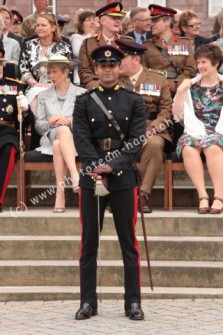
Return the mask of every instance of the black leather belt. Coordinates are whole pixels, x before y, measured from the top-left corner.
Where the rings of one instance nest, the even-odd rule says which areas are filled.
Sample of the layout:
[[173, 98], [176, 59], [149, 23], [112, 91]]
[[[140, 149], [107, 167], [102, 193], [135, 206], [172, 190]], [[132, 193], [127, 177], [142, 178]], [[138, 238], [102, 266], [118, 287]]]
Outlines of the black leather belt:
[[97, 140], [94, 141], [97, 148], [98, 146], [101, 150], [106, 151], [110, 150], [119, 149], [121, 147], [122, 141], [120, 140], [114, 140], [110, 138], [105, 138], [107, 139]]
[[179, 76], [178, 75], [177, 73], [172, 71], [168, 71], [164, 70], [163, 73], [166, 77], [168, 79], [175, 79]]
[[0, 125], [8, 126], [14, 128], [15, 128], [15, 122], [12, 121], [0, 120]]

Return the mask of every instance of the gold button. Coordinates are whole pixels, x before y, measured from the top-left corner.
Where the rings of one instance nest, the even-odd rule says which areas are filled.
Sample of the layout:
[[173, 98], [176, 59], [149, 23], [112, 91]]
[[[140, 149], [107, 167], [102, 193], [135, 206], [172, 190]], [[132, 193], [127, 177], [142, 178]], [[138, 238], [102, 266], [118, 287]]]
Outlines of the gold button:
[[109, 97], [108, 96], [108, 100], [111, 100], [113, 98]]
[[92, 117], [91, 122], [94, 122], [96, 120], [93, 118]]
[[109, 123], [109, 127], [112, 127], [112, 125], [113, 124]]
[[5, 99], [3, 99], [3, 102], [7, 102], [7, 100]]
[[120, 173], [117, 173], [117, 176], [120, 176]]
[[1, 118], [0, 117], [0, 121], [3, 121], [5, 119]]
[[128, 120], [128, 117], [126, 117], [125, 120]]
[[107, 111], [111, 114], [113, 112], [110, 110]]
[[2, 111], [5, 111], [5, 108], [2, 108]]

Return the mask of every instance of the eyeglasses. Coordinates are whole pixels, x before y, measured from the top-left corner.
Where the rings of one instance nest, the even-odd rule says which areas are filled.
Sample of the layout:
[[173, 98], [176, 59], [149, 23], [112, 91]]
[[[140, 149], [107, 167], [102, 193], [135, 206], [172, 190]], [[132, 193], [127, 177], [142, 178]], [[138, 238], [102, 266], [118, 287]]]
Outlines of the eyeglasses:
[[142, 22], [151, 22], [151, 19], [150, 18], [146, 19], [137, 19], [139, 18], [135, 19]]
[[197, 27], [203, 25], [199, 22], [197, 23], [191, 24], [187, 24], [187, 26], [192, 28]]

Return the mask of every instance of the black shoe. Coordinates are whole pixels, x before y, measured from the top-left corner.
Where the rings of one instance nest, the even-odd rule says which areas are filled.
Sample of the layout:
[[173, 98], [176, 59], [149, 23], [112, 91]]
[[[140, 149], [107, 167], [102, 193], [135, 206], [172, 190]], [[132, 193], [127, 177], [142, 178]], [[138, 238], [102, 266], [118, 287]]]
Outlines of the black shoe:
[[1, 203], [0, 205], [0, 213], [2, 213], [3, 212], [2, 205]]
[[97, 309], [93, 308], [89, 303], [84, 303], [76, 313], [75, 318], [77, 320], [83, 320], [88, 319], [92, 316], [98, 315], [97, 314]]
[[140, 308], [138, 303], [131, 303], [129, 308], [125, 311], [125, 315], [129, 317], [129, 319], [134, 320], [144, 320], [144, 313], [141, 308]]
[[[141, 199], [142, 209], [143, 213], [152, 213], [152, 208], [149, 201], [149, 194], [148, 197], [144, 194], [141, 195]], [[141, 212], [140, 203], [138, 205], [138, 212]]]

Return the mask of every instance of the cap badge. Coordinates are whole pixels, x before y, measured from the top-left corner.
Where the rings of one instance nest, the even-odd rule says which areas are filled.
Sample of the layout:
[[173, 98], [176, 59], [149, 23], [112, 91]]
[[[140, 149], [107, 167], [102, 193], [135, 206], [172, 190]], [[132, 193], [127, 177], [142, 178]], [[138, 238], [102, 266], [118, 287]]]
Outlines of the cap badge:
[[104, 55], [107, 57], [110, 57], [111, 56], [111, 52], [112, 51], [109, 50], [105, 51]]
[[120, 9], [120, 5], [117, 5], [115, 9], [116, 9], [117, 12], [120, 12], [121, 8]]

